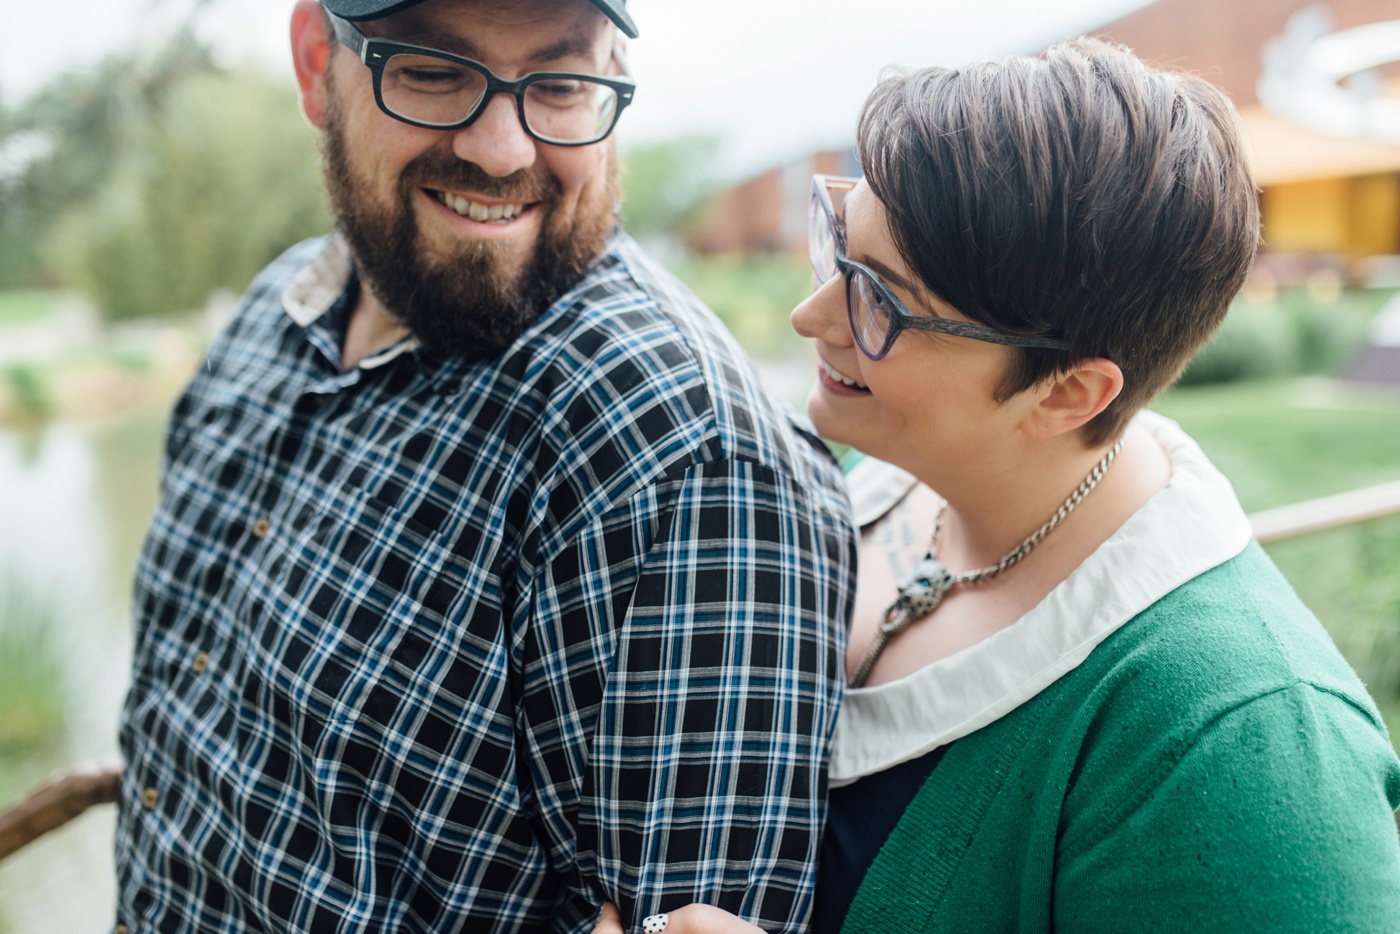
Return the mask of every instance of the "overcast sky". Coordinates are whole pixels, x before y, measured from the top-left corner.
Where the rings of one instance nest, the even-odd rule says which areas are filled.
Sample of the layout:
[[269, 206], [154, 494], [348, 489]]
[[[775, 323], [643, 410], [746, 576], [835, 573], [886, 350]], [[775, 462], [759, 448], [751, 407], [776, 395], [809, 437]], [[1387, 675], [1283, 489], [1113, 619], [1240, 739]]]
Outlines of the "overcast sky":
[[[858, 107], [885, 64], [951, 64], [1033, 50], [1057, 39], [1085, 32], [1146, 4], [1142, 0], [800, 0], [631, 0], [630, 7], [642, 33], [629, 52], [639, 92], [620, 129], [623, 143], [663, 139], [690, 132], [712, 133], [728, 141], [725, 161], [733, 172], [757, 168], [818, 146], [849, 142]], [[0, 39], [0, 92], [10, 104], [37, 88], [54, 70], [100, 57], [104, 52], [157, 32], [189, 0], [67, 0], [60, 7], [45, 3], [11, 4]], [[285, 39], [291, 0], [213, 0], [205, 15], [204, 31], [232, 57], [254, 56], [291, 78]]]

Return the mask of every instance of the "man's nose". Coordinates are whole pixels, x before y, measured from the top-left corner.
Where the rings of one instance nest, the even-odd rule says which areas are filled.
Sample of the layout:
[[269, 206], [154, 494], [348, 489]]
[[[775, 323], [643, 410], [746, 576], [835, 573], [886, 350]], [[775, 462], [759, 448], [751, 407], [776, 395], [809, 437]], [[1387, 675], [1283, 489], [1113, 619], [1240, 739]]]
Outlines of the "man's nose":
[[522, 125], [514, 96], [506, 93], [497, 93], [486, 105], [479, 117], [470, 125], [454, 133], [453, 149], [458, 158], [475, 164], [492, 176], [505, 177], [533, 165], [537, 158], [536, 141], [527, 134]]

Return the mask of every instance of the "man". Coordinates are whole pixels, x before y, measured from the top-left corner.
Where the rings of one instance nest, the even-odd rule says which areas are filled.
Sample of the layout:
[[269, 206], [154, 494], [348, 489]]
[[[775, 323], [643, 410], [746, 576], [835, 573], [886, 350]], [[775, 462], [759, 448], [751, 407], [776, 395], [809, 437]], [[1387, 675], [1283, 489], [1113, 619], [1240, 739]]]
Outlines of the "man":
[[118, 829], [119, 925], [133, 931], [586, 931], [607, 899], [633, 919], [696, 899], [723, 906], [772, 931], [799, 929], [808, 914], [853, 571], [852, 534], [837, 472], [816, 442], [787, 423], [710, 313], [615, 229], [617, 166], [611, 131], [631, 95], [617, 32], [637, 34], [620, 0], [301, 0], [292, 17], [292, 48], [304, 115], [320, 130], [337, 235], [293, 248], [260, 275], [171, 416], [161, 501], [137, 570], [135, 672], [120, 731], [126, 762]]

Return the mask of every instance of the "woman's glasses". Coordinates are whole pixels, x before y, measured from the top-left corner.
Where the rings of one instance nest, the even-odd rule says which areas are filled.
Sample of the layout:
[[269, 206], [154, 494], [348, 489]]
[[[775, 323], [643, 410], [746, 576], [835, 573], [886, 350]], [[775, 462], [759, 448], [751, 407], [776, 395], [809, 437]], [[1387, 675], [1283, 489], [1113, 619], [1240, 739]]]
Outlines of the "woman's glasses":
[[846, 258], [844, 233], [833, 206], [831, 191], [850, 192], [860, 179], [814, 175], [809, 206], [809, 250], [812, 266], [819, 283], [825, 283], [839, 273], [845, 277], [847, 308], [851, 330], [858, 346], [873, 361], [885, 357], [900, 334], [907, 329], [925, 330], [1010, 346], [1063, 350], [1069, 347], [1062, 341], [1007, 333], [984, 325], [912, 313], [870, 267]]

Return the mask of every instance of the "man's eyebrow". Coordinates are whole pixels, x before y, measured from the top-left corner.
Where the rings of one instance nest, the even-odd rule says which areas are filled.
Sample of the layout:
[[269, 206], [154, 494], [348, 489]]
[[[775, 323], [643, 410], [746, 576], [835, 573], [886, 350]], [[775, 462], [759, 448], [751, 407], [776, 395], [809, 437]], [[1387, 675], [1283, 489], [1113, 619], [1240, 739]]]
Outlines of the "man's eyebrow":
[[393, 37], [392, 41], [418, 46], [424, 49], [449, 53], [476, 61], [480, 59], [482, 53], [473, 43], [462, 37], [433, 33], [412, 33]]
[[[482, 51], [468, 39], [463, 37], [430, 33], [408, 35], [394, 40], [434, 50], [445, 52], [478, 61], [482, 60]], [[574, 36], [537, 49], [526, 56], [525, 61], [533, 65], [553, 62], [576, 56], [592, 57], [594, 42], [587, 36]]]
[[526, 61], [533, 64], [538, 64], [552, 62], [574, 57], [593, 57], [594, 43], [593, 39], [582, 35], [577, 35], [559, 41], [551, 45], [539, 49], [527, 56]]

